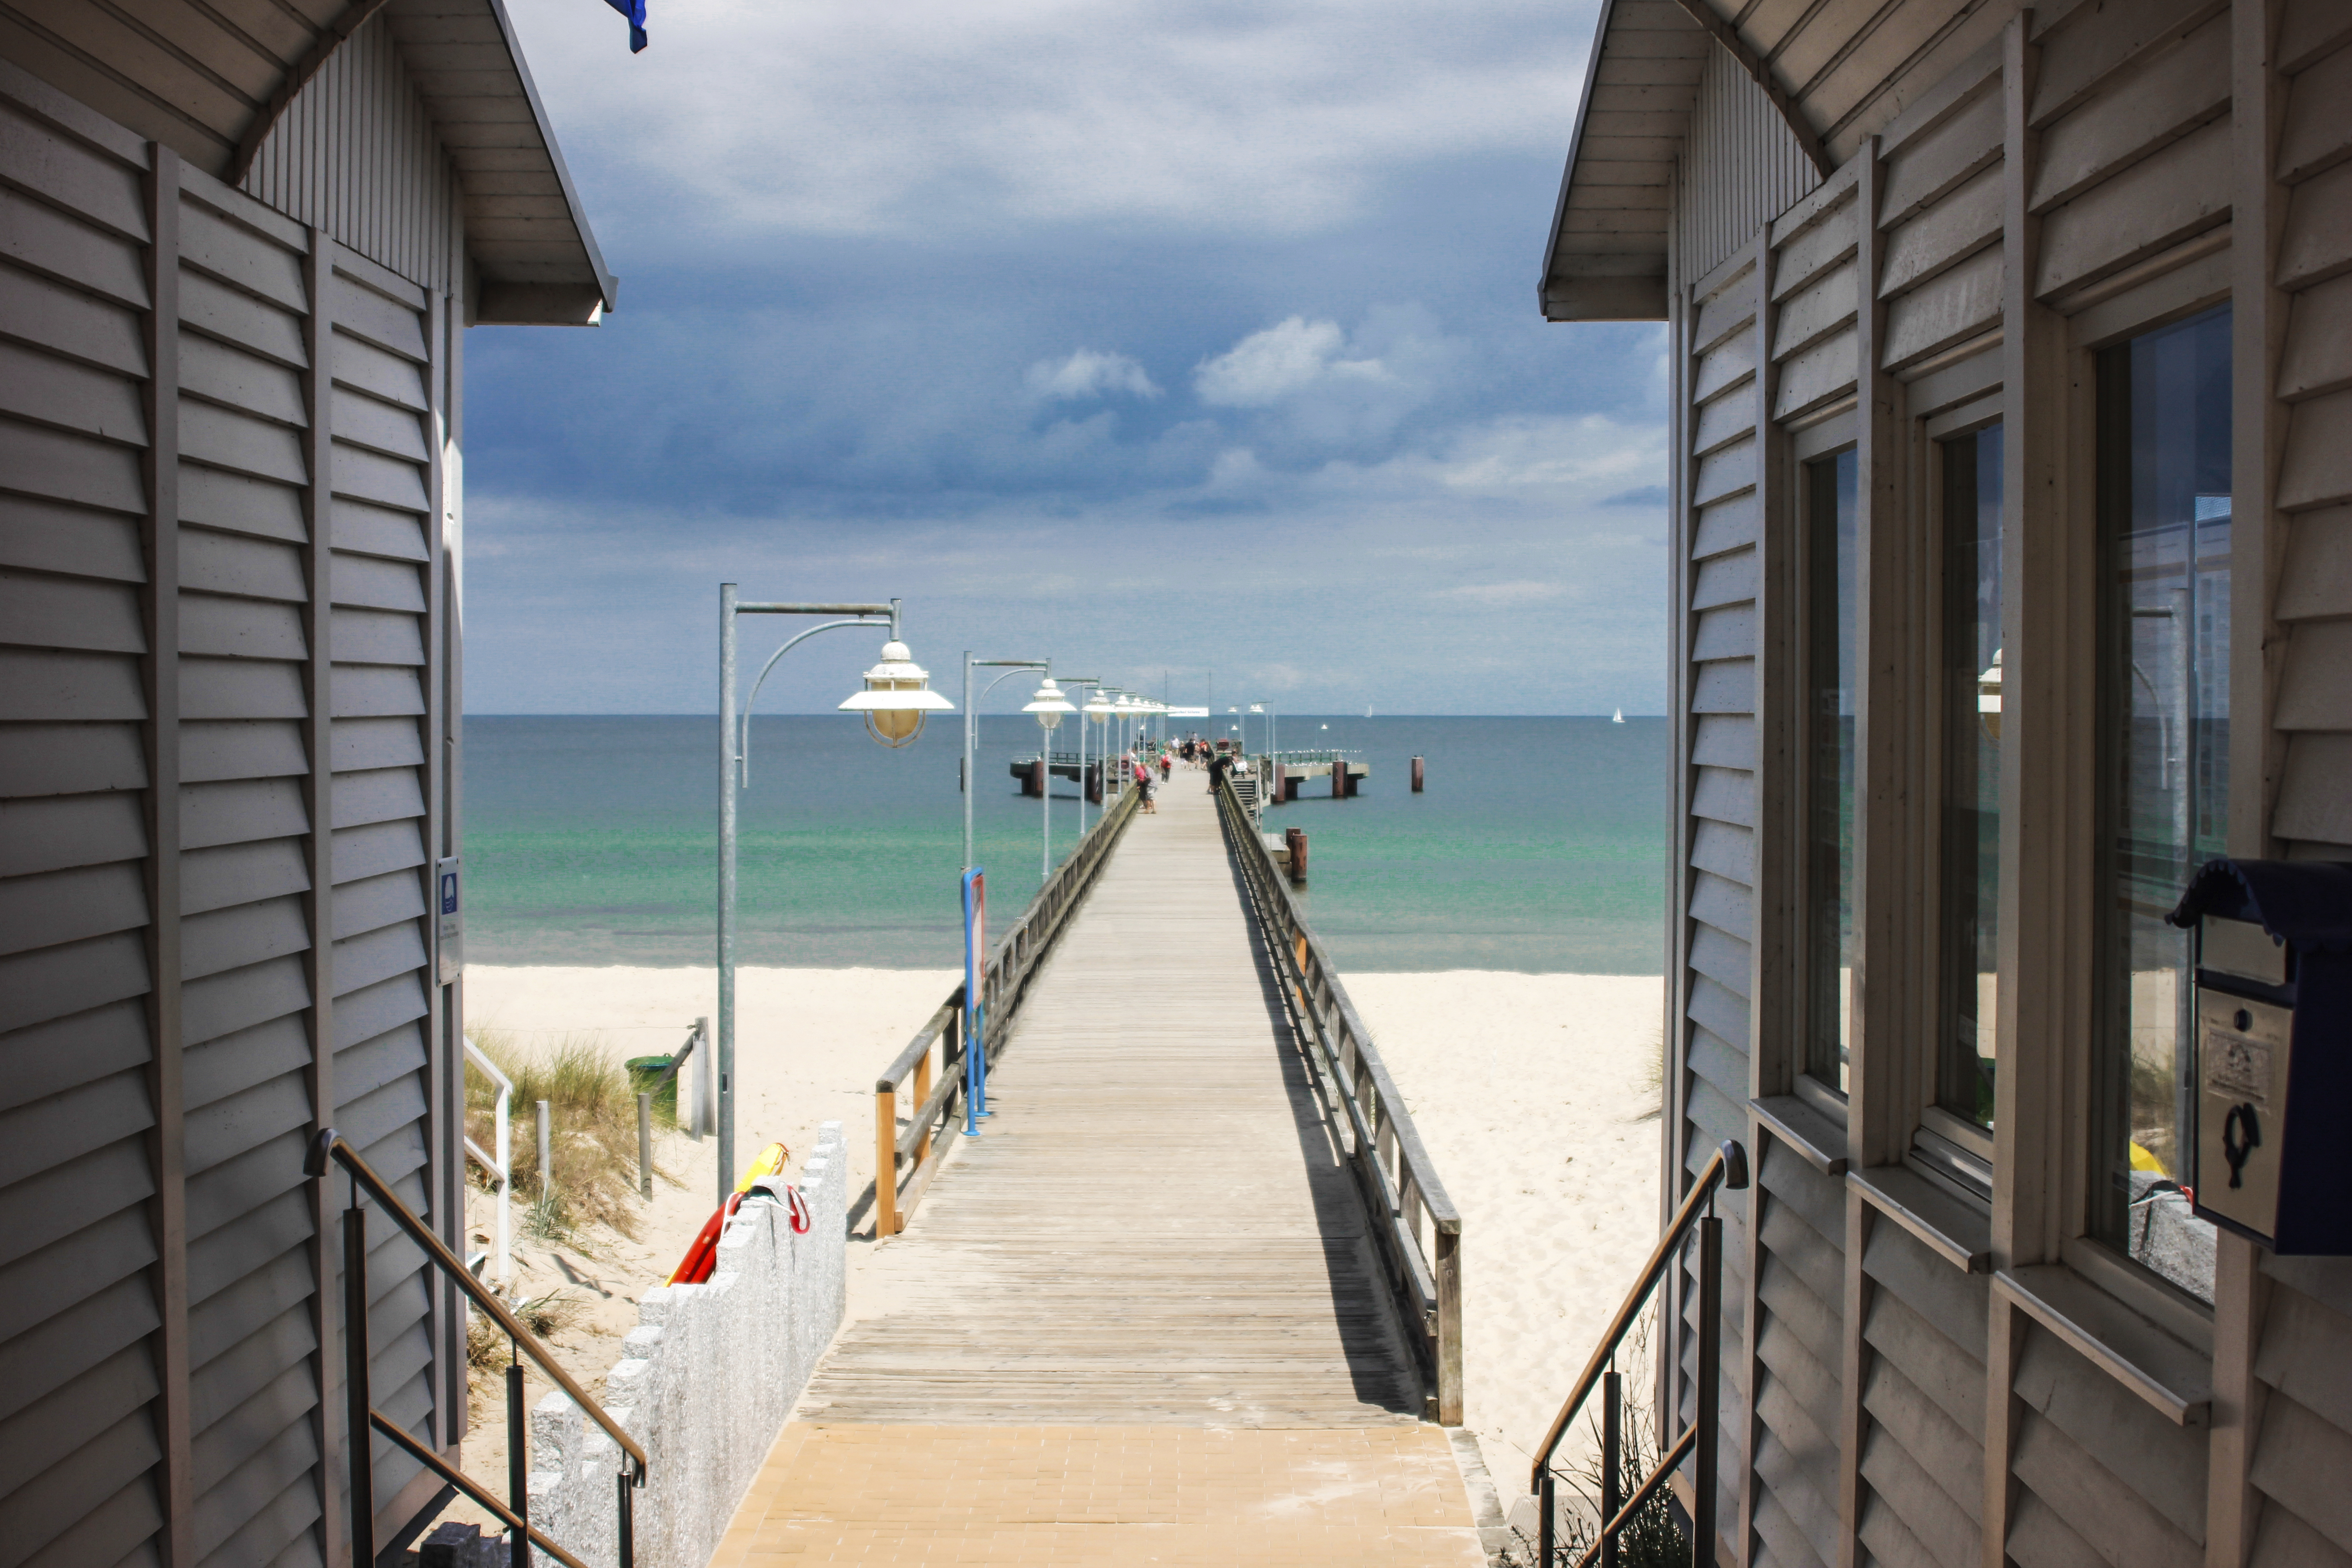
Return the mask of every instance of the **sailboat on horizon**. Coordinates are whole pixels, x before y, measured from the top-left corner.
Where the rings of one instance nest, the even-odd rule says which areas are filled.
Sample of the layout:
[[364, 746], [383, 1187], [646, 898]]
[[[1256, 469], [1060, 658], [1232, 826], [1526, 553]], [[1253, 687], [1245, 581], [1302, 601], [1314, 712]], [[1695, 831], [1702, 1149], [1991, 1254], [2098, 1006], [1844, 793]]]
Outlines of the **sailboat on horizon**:
[[1611, 722], [1618, 724], [1622, 724], [1625, 721], [1622, 708], [1615, 709]]

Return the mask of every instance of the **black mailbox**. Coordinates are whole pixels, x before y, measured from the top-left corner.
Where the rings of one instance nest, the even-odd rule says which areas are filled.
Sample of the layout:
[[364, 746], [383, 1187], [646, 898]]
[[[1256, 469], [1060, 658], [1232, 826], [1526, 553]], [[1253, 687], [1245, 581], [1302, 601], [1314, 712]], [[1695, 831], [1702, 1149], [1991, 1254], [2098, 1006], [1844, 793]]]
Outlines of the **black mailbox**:
[[2352, 1142], [2352, 864], [2215, 859], [2200, 868], [2170, 921], [2196, 931], [2195, 1058], [2196, 1127], [2189, 1168], [2195, 1214], [2284, 1254], [2352, 1255], [2352, 1199], [2343, 1164]]

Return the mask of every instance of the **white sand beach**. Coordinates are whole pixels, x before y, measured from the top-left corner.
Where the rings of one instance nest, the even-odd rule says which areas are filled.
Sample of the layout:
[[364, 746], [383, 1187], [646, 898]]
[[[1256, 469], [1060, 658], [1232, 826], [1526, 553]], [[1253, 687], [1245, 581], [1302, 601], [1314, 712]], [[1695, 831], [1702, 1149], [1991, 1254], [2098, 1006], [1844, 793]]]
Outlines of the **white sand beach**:
[[[1452, 972], [1349, 975], [1344, 977], [1463, 1219], [1465, 1415], [1505, 1499], [1525, 1491], [1530, 1458], [1658, 1235], [1660, 980], [1656, 977]], [[1629, 1397], [1646, 1397], [1648, 1366], [1627, 1364]], [[1561, 1452], [1570, 1461], [1592, 1447], [1581, 1429]]]
[[[1525, 1486], [1525, 1463], [1656, 1234], [1658, 1163], [1655, 1075], [1661, 997], [1657, 978], [1455, 972], [1348, 975], [1347, 981], [1464, 1218], [1466, 1415], [1507, 1497]], [[750, 969], [738, 971], [739, 1157], [781, 1139], [798, 1166], [824, 1120], [845, 1122], [854, 1195], [872, 1179], [873, 1080], [956, 984], [950, 971]], [[656, 1201], [635, 1241], [593, 1227], [560, 1245], [517, 1235], [518, 1285], [525, 1297], [562, 1290], [587, 1309], [555, 1342], [576, 1375], [599, 1380], [635, 1320], [636, 1298], [663, 1279], [713, 1205], [715, 1142], [667, 1135], [660, 1142]], [[675, 1050], [694, 1019], [715, 1011], [715, 971], [706, 968], [470, 966], [465, 982], [468, 1027], [501, 1031], [528, 1049], [546, 1049], [569, 1036], [599, 1036], [616, 1058]], [[487, 1475], [503, 1466], [496, 1421], [468, 1444], [468, 1467]], [[469, 1228], [487, 1239], [490, 1200], [470, 1194]], [[516, 1139], [530, 1137], [530, 1109], [517, 1108]]]

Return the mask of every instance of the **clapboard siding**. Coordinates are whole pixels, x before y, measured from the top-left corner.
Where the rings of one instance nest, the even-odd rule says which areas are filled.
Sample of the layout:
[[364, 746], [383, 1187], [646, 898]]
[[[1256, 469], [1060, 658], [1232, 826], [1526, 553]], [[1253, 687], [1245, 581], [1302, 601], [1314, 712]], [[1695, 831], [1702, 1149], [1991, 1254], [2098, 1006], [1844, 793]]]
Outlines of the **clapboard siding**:
[[[2116, 1367], [2049, 1332], [2032, 1304], [1950, 1260], [1990, 1246], [1993, 1271], [2058, 1262], [2142, 1318], [2202, 1340], [2137, 1280], [2083, 1254], [2088, 997], [2052, 957], [2091, 928], [2093, 822], [2074, 756], [2097, 677], [2076, 646], [2093, 563], [2071, 553], [2095, 505], [2089, 353], [2237, 292], [2236, 417], [2235, 509], [2241, 553], [2231, 659], [2232, 756], [2232, 853], [2352, 859], [2352, 29], [2336, 0], [2176, 0], [2027, 7], [1944, 0], [1760, 0], [1710, 8], [1844, 166], [1775, 188], [1783, 146], [1737, 50], [1711, 51], [1689, 104], [1658, 117], [1681, 140], [1671, 205], [1676, 778], [1666, 1170], [1695, 1172], [1720, 1137], [1752, 1139], [1758, 1186], [1728, 1217], [1724, 1414], [1738, 1425], [1739, 1563], [1968, 1568], [1991, 1558], [2030, 1568], [2352, 1565], [2352, 1272], [2335, 1261], [2267, 1258], [2249, 1297], [2246, 1254], [2225, 1237], [2212, 1327], [2212, 1428], [2170, 1422]], [[1975, 1202], [1934, 1221], [1899, 1206], [1906, 1155], [1934, 1116], [1938, 932], [1940, 548], [1936, 440], [1994, 410], [2008, 429], [2010, 588], [2009, 664], [2034, 744], [2003, 781], [2004, 864], [2023, 879], [2004, 961], [2000, 1052], [2005, 1094], [1988, 1228]], [[1866, 688], [1855, 834], [1867, 964], [1857, 968], [1854, 1098], [1843, 1115], [1792, 1078], [1800, 1027], [1805, 751], [1792, 723], [1804, 588], [1796, 462], [1844, 440], [1849, 418], [1863, 467]], [[1668, 1410], [1689, 1420], [1695, 1306], [1685, 1259], [1663, 1363]], [[1656, 52], [1643, 30], [1606, 19], [1601, 60]], [[1751, 135], [1725, 135], [1737, 110], [1755, 115]]]
[[0, 1131], [0, 1448], [11, 1460], [0, 1482], [0, 1552], [9, 1561], [114, 1561], [138, 1552], [162, 1521], [153, 1332], [162, 1320], [150, 1269], [157, 1256], [146, 1209], [156, 1186], [148, 1138], [157, 1121], [149, 1074], [153, 1041], [143, 999], [151, 988], [144, 787], [150, 781], [136, 721], [146, 718], [142, 452], [148, 447], [144, 168], [121, 147], [83, 136], [38, 93], [28, 101], [0, 80], [0, 172], [12, 186], [1, 206], [0, 386], [0, 1046], [13, 1079]]
[[2268, 1392], [2249, 1478], [2263, 1499], [2263, 1521], [2252, 1559], [2254, 1568], [2352, 1563], [2352, 1500], [2343, 1482], [2352, 1465], [2352, 1262], [2336, 1258], [2264, 1258], [2270, 1298], [2260, 1335], [2253, 1373]]
[[2011, 1470], [2020, 1482], [2084, 1539], [2099, 1543], [2117, 1562], [2156, 1568], [2196, 1568], [2202, 1561], [2205, 1432], [2175, 1426], [2035, 1323], [2030, 1326], [2014, 1387], [2026, 1408], [2020, 1421]]
[[1890, 1220], [1875, 1224], [1862, 1259], [1868, 1293], [1861, 1329], [1864, 1349], [1861, 1380], [1863, 1512], [1879, 1515], [1883, 1542], [1871, 1548], [1890, 1564], [1915, 1549], [1943, 1568], [1968, 1568], [1978, 1561], [1982, 1489], [1988, 1292], [1983, 1276], [1960, 1274]]
[[[382, 21], [342, 47], [298, 99], [243, 192], [175, 162], [150, 192], [148, 143], [7, 65], [0, 73], [0, 1045], [22, 1068], [0, 1092], [0, 1562], [160, 1562], [173, 1484], [192, 1563], [321, 1563], [338, 1472], [320, 1447], [341, 1418], [320, 1408], [321, 1336], [339, 1322], [301, 1160], [314, 1129], [345, 1121], [409, 1203], [438, 1222], [424, 870], [430, 827], [424, 696], [436, 647], [426, 581], [438, 511], [434, 333], [450, 282], [457, 188]], [[377, 1401], [445, 1451], [459, 1428], [439, 1407], [447, 1363], [415, 1247], [378, 1245]], [[383, 1528], [405, 1523], [417, 1468], [404, 1455], [378, 1464]], [[178, 1400], [188, 1447], [180, 1483], [162, 1470], [161, 1399]], [[176, 1184], [160, 1196], [183, 1218], [175, 1252], [157, 1241], [155, 1141], [163, 1141]], [[312, 281], [339, 239], [331, 293], [334, 322], [313, 319]], [[311, 981], [348, 955], [349, 1018]], [[347, 812], [313, 772], [330, 766], [352, 778]], [[181, 1281], [184, 1316], [169, 1318], [157, 1293], [163, 1274]], [[176, 1035], [159, 1066], [148, 994]], [[171, 903], [149, 908], [158, 874]]]
[[[2280, 470], [2280, 505], [2285, 511], [2287, 569], [2282, 575], [2275, 614], [2288, 630], [2273, 719], [2288, 738], [2272, 827], [2293, 854], [2328, 858], [2352, 858], [2352, 707], [2339, 693], [2352, 679], [2352, 465], [2345, 457], [2347, 431], [2352, 429], [2352, 279], [2336, 276], [2352, 265], [2352, 230], [2341, 219], [2346, 193], [2336, 193], [2336, 222], [2305, 226], [2277, 395], [2293, 405]], [[2336, 161], [2352, 134], [2344, 111], [2352, 51], [2339, 37], [2337, 47], [2304, 65], [2287, 91], [2288, 134], [2282, 138], [2279, 177], [2290, 182], [2290, 218], [2352, 166]], [[2352, 1336], [2347, 1336], [2337, 1353], [2352, 1353]]]
[[[417, 403], [431, 331], [424, 294], [339, 251], [327, 294], [335, 382], [328, 425], [333, 440], [330, 627], [334, 676], [332, 744], [334, 830], [398, 835], [396, 842], [421, 845], [427, 810], [422, 668], [427, 662], [427, 596], [415, 546], [425, 539], [434, 472]], [[430, 951], [422, 854], [395, 855], [389, 863], [350, 861], [337, 854], [331, 906], [339, 1037], [358, 1042], [337, 1053], [337, 1124], [388, 1177], [407, 1175], [423, 1166], [429, 1067], [423, 982]], [[448, 1442], [457, 1420], [441, 1412], [430, 1372], [431, 1307], [419, 1257], [405, 1243], [387, 1244], [372, 1257], [372, 1378], [379, 1406], [425, 1441]], [[418, 1474], [413, 1460], [380, 1443], [375, 1464], [379, 1496], [390, 1496]], [[409, 1202], [430, 1217], [438, 1207], [420, 1180]]]

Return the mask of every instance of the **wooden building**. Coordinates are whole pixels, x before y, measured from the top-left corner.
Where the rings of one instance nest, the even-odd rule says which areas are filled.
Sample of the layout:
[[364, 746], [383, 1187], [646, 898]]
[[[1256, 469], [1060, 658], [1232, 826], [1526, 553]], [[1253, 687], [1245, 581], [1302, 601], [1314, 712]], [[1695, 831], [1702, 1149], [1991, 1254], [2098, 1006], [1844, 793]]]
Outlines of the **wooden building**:
[[[458, 1244], [462, 1075], [457, 952], [441, 951], [427, 897], [458, 839], [462, 328], [478, 322], [593, 323], [614, 297], [499, 0], [37, 0], [0, 8], [0, 1563], [247, 1565], [345, 1561], [338, 1206], [301, 1174], [311, 1134], [334, 1124]], [[370, 1234], [374, 1401], [437, 1450], [456, 1454], [467, 1403], [458, 1300], [388, 1228]], [[377, 1439], [378, 1538], [401, 1540], [436, 1499], [436, 1484]]]
[[[1664, 321], [1671, 366], [1674, 805], [1666, 1169], [1670, 1192], [1725, 1138], [1749, 1144], [1759, 1180], [1728, 1204], [1719, 1560], [1783, 1568], [2276, 1568], [2352, 1563], [2352, 1260], [2282, 1258], [2194, 1219], [2179, 1192], [2188, 948], [2160, 917], [2209, 856], [2352, 859], [2352, 5], [2307, 0], [1606, 0], [1539, 289], [1552, 321]], [[1675, 1421], [1688, 1420], [1693, 1301], [1685, 1289], [1661, 1383]]]

